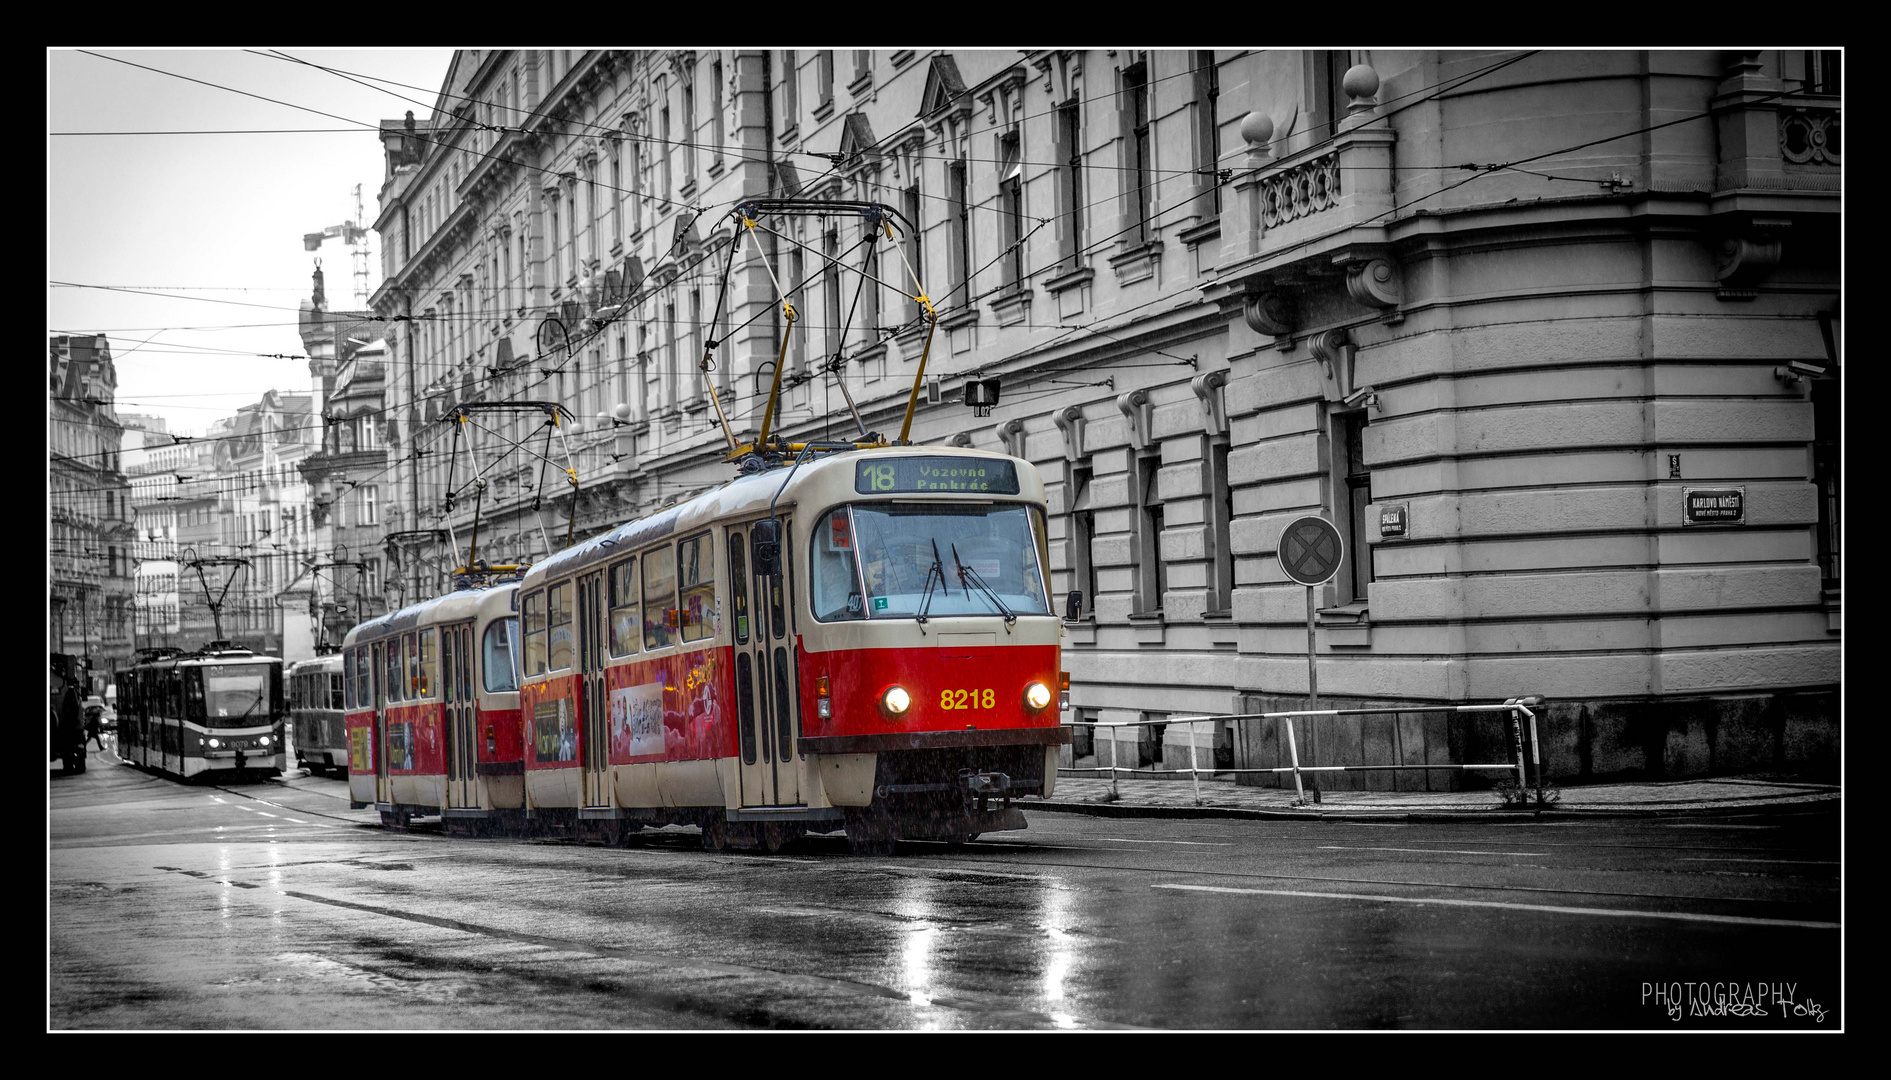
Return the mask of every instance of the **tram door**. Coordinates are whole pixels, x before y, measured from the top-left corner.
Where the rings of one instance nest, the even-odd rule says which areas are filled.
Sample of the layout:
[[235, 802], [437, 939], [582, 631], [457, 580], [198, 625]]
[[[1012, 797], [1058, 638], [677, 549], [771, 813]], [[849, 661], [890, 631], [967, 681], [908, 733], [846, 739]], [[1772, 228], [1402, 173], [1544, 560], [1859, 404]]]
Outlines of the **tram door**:
[[793, 576], [789, 520], [781, 517], [781, 577], [772, 577], [756, 572], [749, 525], [731, 526], [725, 531], [731, 587], [731, 625], [734, 654], [735, 712], [740, 760], [741, 806], [800, 805], [797, 692], [791, 619]]
[[446, 723], [445, 737], [446, 745], [447, 805], [456, 808], [478, 807], [479, 803], [475, 780], [475, 702], [470, 672], [474, 662], [471, 648], [472, 626], [467, 623], [443, 628], [442, 638]]
[[372, 741], [375, 777], [375, 798], [377, 802], [392, 803], [386, 737], [388, 704], [387, 651], [398, 639], [391, 638], [373, 645], [374, 699], [372, 726]]
[[588, 807], [612, 805], [610, 774], [607, 693], [604, 666], [606, 651], [604, 643], [608, 632], [603, 571], [580, 577], [577, 583], [577, 635], [581, 736], [582, 805]]

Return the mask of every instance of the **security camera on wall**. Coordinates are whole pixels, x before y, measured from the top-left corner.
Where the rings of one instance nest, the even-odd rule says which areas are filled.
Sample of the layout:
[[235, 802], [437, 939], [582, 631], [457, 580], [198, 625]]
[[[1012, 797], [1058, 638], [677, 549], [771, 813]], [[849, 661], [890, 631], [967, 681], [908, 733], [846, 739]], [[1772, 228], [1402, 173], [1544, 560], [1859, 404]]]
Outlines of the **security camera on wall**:
[[1369, 408], [1378, 409], [1380, 405], [1374, 388], [1370, 386], [1357, 389], [1343, 398], [1341, 403], [1347, 408]]

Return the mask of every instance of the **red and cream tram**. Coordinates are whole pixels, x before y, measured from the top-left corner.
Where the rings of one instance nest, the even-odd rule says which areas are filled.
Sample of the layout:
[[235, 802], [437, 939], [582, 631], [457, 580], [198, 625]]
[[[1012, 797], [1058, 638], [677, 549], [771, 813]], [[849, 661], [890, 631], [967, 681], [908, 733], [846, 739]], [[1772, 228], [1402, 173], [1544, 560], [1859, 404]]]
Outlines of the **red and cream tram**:
[[518, 818], [524, 804], [518, 682], [518, 583], [514, 581], [464, 589], [407, 607], [352, 629], [341, 653], [351, 804], [356, 808], [377, 807], [387, 825], [402, 825], [415, 816], [440, 816], [447, 825], [477, 831]]
[[343, 706], [342, 658], [338, 653], [331, 653], [289, 665], [287, 675], [291, 742], [297, 765], [319, 774], [334, 770], [345, 775], [347, 767], [347, 745]]
[[146, 650], [138, 663], [118, 673], [118, 754], [126, 762], [185, 778], [206, 774], [248, 771], [281, 773], [285, 762], [283, 660], [215, 641], [201, 651], [186, 653], [171, 649]]
[[559, 553], [532, 567], [521, 584], [523, 771], [525, 811], [536, 818], [572, 820], [609, 837], [653, 823], [701, 825], [707, 846], [777, 847], [803, 832], [844, 829], [856, 850], [887, 852], [896, 838], [962, 840], [987, 831], [1026, 827], [1013, 796], [1052, 793], [1060, 744], [1061, 620], [1050, 606], [1043, 484], [1029, 462], [978, 450], [894, 446], [839, 453], [748, 475]]

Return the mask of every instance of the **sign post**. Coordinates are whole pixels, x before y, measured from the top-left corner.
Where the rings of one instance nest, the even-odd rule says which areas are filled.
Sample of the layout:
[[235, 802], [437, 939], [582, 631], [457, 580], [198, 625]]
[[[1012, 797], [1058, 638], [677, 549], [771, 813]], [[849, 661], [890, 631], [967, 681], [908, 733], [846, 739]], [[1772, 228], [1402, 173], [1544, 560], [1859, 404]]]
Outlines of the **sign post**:
[[[1319, 708], [1316, 659], [1314, 587], [1324, 584], [1336, 575], [1343, 561], [1344, 542], [1337, 528], [1323, 517], [1305, 516], [1292, 521], [1283, 530], [1277, 549], [1277, 556], [1284, 572], [1291, 579], [1306, 586], [1307, 608], [1307, 646], [1309, 685], [1309, 711]], [[1301, 803], [1305, 801], [1295, 754], [1295, 780]], [[1289, 738], [1294, 737], [1289, 718]]]

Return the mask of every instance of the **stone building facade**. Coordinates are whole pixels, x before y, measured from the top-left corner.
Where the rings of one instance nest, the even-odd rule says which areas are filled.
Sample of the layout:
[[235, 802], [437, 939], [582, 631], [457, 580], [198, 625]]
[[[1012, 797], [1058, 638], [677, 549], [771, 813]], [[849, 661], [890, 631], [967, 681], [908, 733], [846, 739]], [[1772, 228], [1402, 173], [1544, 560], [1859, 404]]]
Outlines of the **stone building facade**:
[[[411, 538], [398, 573], [415, 596], [439, 589], [467, 551], [478, 506], [481, 558], [526, 561], [728, 478], [717, 402], [742, 436], [755, 431], [778, 356], [784, 356], [781, 426], [790, 439], [853, 437], [850, 396], [869, 431], [897, 432], [928, 332], [907, 266], [939, 316], [913, 439], [1001, 449], [1036, 462], [1049, 484], [1055, 588], [1084, 595], [1064, 645], [1078, 716], [1103, 723], [1297, 707], [1307, 699], [1308, 596], [1277, 561], [1283, 527], [1302, 515], [1327, 517], [1347, 541], [1337, 576], [1311, 597], [1321, 702], [1420, 707], [1547, 696], [1541, 750], [1553, 776], [1684, 775], [1832, 763], [1838, 746], [1841, 622], [1839, 219], [1842, 168], [1837, 53], [1763, 51], [737, 50], [459, 52], [429, 118], [382, 122], [388, 169], [379, 202], [385, 282], [371, 302], [387, 333], [390, 467], [404, 487], [387, 511]], [[1318, 729], [1309, 752], [1317, 762], [1460, 762], [1500, 751], [1493, 731], [1418, 717]], [[1279, 758], [1271, 721], [1230, 723], [1192, 749], [1181, 727], [1123, 729], [1118, 761], [1269, 766]], [[882, 202], [918, 227], [896, 244], [868, 247], [858, 214], [778, 216], [723, 281], [740, 200], [765, 195]], [[1003, 396], [988, 417], [961, 404], [968, 381], [997, 380]], [[497, 403], [556, 403], [576, 422], [559, 424]], [[783, 348], [778, 282], [800, 316]], [[1412, 771], [1400, 785], [1454, 782]]]
[[116, 378], [109, 340], [103, 335], [54, 335], [49, 338], [48, 479], [48, 651], [78, 655], [92, 662], [93, 691], [100, 691], [131, 657], [131, 616], [134, 572], [132, 513], [120, 455], [123, 432], [114, 409]]
[[367, 311], [330, 311], [322, 271], [317, 266], [310, 298], [302, 302], [298, 326], [310, 368], [319, 441], [297, 466], [310, 494], [313, 563], [308, 568], [310, 615], [316, 622], [317, 644], [338, 644], [354, 624], [379, 616], [400, 602], [385, 595], [383, 540], [387, 531], [379, 508], [396, 489], [397, 478], [390, 474], [386, 432], [390, 423], [386, 393], [386, 352], [378, 319]]

